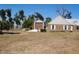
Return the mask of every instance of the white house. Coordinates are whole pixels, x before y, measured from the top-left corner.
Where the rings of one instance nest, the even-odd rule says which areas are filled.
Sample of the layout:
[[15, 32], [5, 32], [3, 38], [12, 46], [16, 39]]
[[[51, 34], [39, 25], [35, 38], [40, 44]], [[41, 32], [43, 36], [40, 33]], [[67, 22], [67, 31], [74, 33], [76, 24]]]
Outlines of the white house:
[[49, 29], [47, 30], [58, 31], [78, 31], [79, 29], [79, 20], [77, 19], [66, 19], [61, 16], [57, 16], [56, 18], [49, 23], [47, 28]]

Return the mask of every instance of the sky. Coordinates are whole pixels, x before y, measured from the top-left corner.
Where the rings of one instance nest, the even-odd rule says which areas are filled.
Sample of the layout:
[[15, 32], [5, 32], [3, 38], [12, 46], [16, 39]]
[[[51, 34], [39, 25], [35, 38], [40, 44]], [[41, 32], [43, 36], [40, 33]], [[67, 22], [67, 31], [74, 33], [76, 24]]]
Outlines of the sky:
[[57, 8], [65, 8], [71, 11], [72, 13], [72, 18], [77, 19], [79, 19], [79, 5], [77, 4], [0, 4], [0, 9], [5, 9], [10, 8], [12, 11], [12, 16], [13, 18], [15, 14], [20, 10], [24, 10], [26, 16], [28, 16], [35, 13], [36, 12], [38, 12], [44, 16], [44, 18], [47, 17], [51, 17], [53, 20], [57, 15], [58, 17], [58, 13], [56, 12]]

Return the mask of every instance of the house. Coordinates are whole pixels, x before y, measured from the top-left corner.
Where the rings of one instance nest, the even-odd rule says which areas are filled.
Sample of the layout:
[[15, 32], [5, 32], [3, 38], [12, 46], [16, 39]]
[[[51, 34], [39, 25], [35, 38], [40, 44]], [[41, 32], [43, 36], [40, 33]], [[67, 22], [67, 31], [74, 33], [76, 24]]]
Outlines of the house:
[[79, 31], [79, 22], [76, 18], [76, 20], [72, 19], [66, 19], [61, 16], [58, 16], [48, 24], [47, 29], [53, 31]]
[[39, 29], [44, 29], [44, 21], [43, 21], [39, 19], [35, 21], [34, 22], [34, 29], [41, 30]]

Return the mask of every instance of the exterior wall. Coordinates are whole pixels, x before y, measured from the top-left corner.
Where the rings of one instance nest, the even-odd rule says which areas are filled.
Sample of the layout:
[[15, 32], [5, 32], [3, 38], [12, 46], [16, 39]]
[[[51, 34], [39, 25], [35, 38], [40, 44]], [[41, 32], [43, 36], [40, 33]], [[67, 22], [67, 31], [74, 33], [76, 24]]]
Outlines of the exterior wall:
[[36, 22], [35, 25], [35, 29], [43, 29], [44, 28], [43, 23], [39, 22]]
[[79, 31], [79, 30], [77, 30], [77, 26], [75, 24], [74, 26], [74, 31], [78, 31]]
[[76, 26], [72, 26], [74, 27], [73, 30], [76, 31]]
[[[71, 25], [68, 25], [68, 30], [63, 30], [63, 25], [56, 24], [55, 27], [56, 25], [56, 29], [51, 31], [71, 31], [71, 26], [72, 26], [72, 31], [78, 31], [74, 28], [76, 28], [76, 26]], [[50, 30], [51, 30], [51, 25], [48, 25], [47, 29]]]
[[63, 25], [56, 25], [56, 31], [63, 31]]
[[51, 30], [51, 25], [48, 24], [46, 28], [48, 29], [46, 30]]
[[[79, 30], [76, 29], [76, 25], [70, 25], [68, 25], [68, 30], [63, 30], [63, 25], [56, 24], [55, 27], [56, 25], [56, 29], [55, 30], [51, 30], [51, 25], [49, 25], [46, 27], [48, 31], [79, 31]], [[36, 22], [38, 23], [35, 23], [35, 29], [39, 29], [37, 30], [41, 29], [44, 29], [44, 25], [43, 27], [44, 24], [40, 22]], [[71, 26], [72, 26], [72, 30], [71, 27]], [[34, 27], [34, 26], [33, 25], [33, 27]]]
[[69, 25], [68, 31], [76, 31], [74, 25]]
[[68, 31], [74, 31], [74, 26], [72, 25], [68, 25]]

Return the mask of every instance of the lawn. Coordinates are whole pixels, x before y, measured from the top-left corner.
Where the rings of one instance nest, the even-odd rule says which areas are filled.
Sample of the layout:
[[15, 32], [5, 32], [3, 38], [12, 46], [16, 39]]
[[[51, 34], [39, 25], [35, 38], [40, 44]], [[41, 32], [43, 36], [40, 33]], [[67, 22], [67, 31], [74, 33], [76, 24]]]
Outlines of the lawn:
[[1, 35], [0, 33], [0, 53], [44, 53], [42, 54], [47, 53], [47, 54], [50, 53], [56, 53], [60, 54], [65, 53], [66, 54], [67, 53], [71, 54], [69, 53], [79, 53], [79, 32], [47, 32], [43, 33], [39, 32], [35, 33], [24, 32], [20, 32], [20, 34], [9, 34], [5, 33], [7, 34], [3, 34]]

